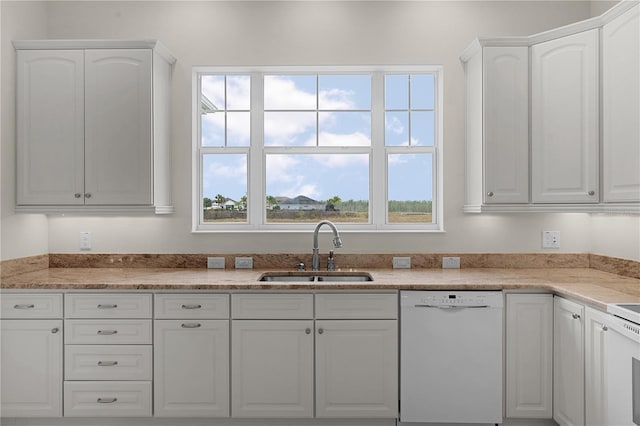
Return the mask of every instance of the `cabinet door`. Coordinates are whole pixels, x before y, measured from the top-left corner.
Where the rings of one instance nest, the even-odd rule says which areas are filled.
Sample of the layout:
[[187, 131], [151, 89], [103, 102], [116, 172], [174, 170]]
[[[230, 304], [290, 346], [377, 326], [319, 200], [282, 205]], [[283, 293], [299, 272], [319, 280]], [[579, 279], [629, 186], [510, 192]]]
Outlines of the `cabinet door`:
[[388, 418], [396, 418], [398, 411], [398, 341], [397, 320], [324, 320], [316, 322], [316, 416], [340, 418], [356, 417], [373, 418], [377, 417]]
[[152, 73], [152, 52], [148, 49], [97, 49], [85, 51], [85, 82], [86, 88], [85, 111], [85, 141], [86, 159], [85, 182], [86, 204], [99, 205], [152, 205]]
[[307, 418], [313, 417], [313, 320], [233, 320], [232, 325], [232, 417], [282, 418], [286, 417]]
[[154, 414], [159, 417], [228, 417], [229, 413], [229, 320], [155, 320], [154, 325]]
[[36, 205], [59, 204], [66, 205], [83, 204], [84, 182], [84, 86], [83, 76], [84, 63], [82, 50], [17, 50], [17, 205]]
[[3, 417], [62, 417], [62, 389], [63, 377], [62, 352], [63, 348], [62, 333], [62, 320], [2, 320], [1, 327], [1, 412]]
[[506, 414], [507, 418], [552, 418], [553, 351], [553, 296], [549, 294], [508, 294], [506, 298]]
[[554, 405], [553, 419], [561, 426], [581, 425], [584, 423], [584, 306], [555, 296], [554, 301]]
[[594, 29], [532, 46], [532, 202], [537, 203], [598, 203], [598, 167], [599, 119], [598, 105], [599, 81], [598, 30]]
[[529, 52], [528, 47], [485, 47], [483, 51], [484, 143], [484, 199], [485, 203], [527, 203], [529, 199], [529, 171], [528, 90]]
[[605, 372], [606, 368], [606, 341], [608, 328], [607, 323], [609, 315], [603, 312], [587, 307], [585, 314], [585, 424], [596, 426], [607, 424], [607, 393], [606, 376]]
[[640, 60], [640, 6], [636, 6], [627, 12], [604, 26], [602, 31], [603, 45], [603, 179], [604, 190], [603, 201], [611, 202], [640, 201], [640, 128]]

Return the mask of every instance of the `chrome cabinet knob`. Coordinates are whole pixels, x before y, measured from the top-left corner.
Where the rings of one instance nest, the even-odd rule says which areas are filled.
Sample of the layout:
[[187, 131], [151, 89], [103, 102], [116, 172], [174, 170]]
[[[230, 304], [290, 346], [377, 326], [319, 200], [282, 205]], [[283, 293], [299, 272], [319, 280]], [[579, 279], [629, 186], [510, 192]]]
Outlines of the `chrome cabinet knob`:
[[90, 193], [85, 193], [84, 196], [86, 198], [91, 198], [92, 196], [92, 194]]
[[318, 331], [319, 334], [323, 334], [324, 332], [323, 328], [319, 328]]
[[56, 334], [54, 333], [58, 333], [59, 329], [60, 328], [56, 327], [51, 329], [51, 333]]
[[494, 196], [494, 192], [492, 191], [491, 191], [487, 193], [487, 196], [492, 197]]
[[595, 195], [595, 191], [592, 190], [588, 192], [589, 197], [590, 196], [594, 196]]
[[80, 193], [75, 193], [74, 196], [77, 200], [78, 199], [82, 197], [82, 194]]
[[309, 334], [311, 333], [311, 329], [310, 328], [306, 328], [305, 330], [305, 334]]
[[581, 316], [579, 314], [575, 313], [573, 313], [572, 316], [573, 319], [580, 319]]
[[608, 331], [608, 327], [605, 325], [602, 326], [602, 331], [606, 331], [604, 332]]

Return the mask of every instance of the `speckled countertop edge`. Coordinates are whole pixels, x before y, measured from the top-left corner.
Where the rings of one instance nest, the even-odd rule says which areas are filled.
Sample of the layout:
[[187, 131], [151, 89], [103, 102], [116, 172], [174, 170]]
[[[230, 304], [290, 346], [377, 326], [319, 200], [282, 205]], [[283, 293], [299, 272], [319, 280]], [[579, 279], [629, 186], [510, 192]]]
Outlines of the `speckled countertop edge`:
[[51, 291], [109, 290], [124, 291], [138, 290], [145, 291], [240, 291], [244, 290], [285, 291], [339, 291], [428, 290], [496, 290], [550, 292], [575, 299], [604, 310], [608, 303], [640, 303], [640, 280], [587, 268], [510, 269], [506, 268], [473, 268], [454, 270], [430, 269], [397, 270], [389, 269], [367, 269], [374, 279], [370, 282], [262, 282], [257, 280], [266, 270], [223, 270], [156, 268], [50, 268], [4, 278], [0, 286], [3, 291], [45, 290]]

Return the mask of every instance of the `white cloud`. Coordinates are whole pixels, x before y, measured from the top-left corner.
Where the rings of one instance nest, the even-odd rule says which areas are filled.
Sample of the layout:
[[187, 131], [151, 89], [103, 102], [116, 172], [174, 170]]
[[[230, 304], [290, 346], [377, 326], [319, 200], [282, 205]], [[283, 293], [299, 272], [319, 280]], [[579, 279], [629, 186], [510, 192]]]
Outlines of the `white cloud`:
[[320, 146], [340, 147], [343, 146], [371, 146], [371, 140], [369, 136], [360, 132], [356, 132], [349, 134], [342, 134], [326, 132], [321, 132], [319, 136]]

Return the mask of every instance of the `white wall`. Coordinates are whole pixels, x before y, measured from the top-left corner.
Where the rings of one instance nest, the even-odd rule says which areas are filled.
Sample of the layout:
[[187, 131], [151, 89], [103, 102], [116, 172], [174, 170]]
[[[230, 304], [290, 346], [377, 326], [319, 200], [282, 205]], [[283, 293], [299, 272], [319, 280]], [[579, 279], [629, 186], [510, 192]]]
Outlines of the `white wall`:
[[[562, 251], [583, 252], [591, 250], [591, 216], [584, 214], [466, 215], [461, 212], [464, 193], [464, 87], [463, 70], [458, 58], [461, 51], [478, 35], [529, 35], [591, 17], [591, 3], [578, 1], [556, 2], [519, 1], [493, 2], [476, 1], [464, 2], [380, 2], [351, 1], [347, 2], [214, 2], [204, 1], [186, 2], [84, 2], [50, 1], [48, 5], [47, 25], [49, 38], [159, 38], [178, 59], [173, 77], [173, 195], [176, 213], [168, 217], [94, 217], [52, 216], [48, 219], [50, 252], [77, 252], [79, 231], [92, 232], [94, 252], [310, 252], [311, 234], [288, 233], [272, 234], [223, 233], [203, 235], [191, 233], [191, 68], [195, 65], [342, 65], [375, 64], [443, 64], [445, 71], [445, 234], [345, 234], [343, 252], [355, 253], [394, 252], [534, 252], [540, 250], [540, 232], [545, 229], [561, 231]], [[621, 244], [620, 257], [640, 258], [631, 243]], [[6, 154], [3, 134], [3, 159]]]
[[0, 2], [1, 16], [1, 36], [0, 40], [1, 52], [1, 141], [0, 174], [1, 178], [0, 231], [1, 239], [0, 260], [44, 254], [49, 253], [48, 240], [48, 221], [45, 215], [18, 215], [14, 214], [15, 196], [15, 54], [12, 44], [13, 39], [34, 39], [47, 37], [47, 13], [46, 2], [28, 2], [18, 4], [11, 2]]

